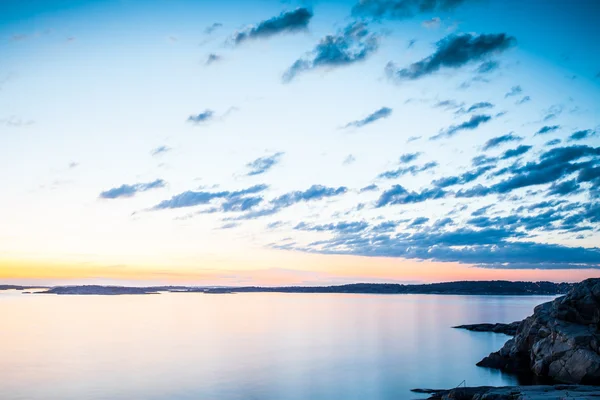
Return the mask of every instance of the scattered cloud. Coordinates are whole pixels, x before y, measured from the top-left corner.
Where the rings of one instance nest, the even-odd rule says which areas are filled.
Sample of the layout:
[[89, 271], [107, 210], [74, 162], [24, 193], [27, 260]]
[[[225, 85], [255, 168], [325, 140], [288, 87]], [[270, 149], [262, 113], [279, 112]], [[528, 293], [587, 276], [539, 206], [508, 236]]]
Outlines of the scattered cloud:
[[449, 137], [453, 136], [459, 132], [465, 130], [473, 130], [485, 123], [491, 120], [491, 116], [487, 115], [473, 115], [469, 120], [457, 125], [453, 125], [444, 130], [440, 131], [438, 134], [431, 137], [430, 140], [434, 140], [439, 139], [445, 137]]
[[422, 154], [421, 152], [416, 152], [414, 153], [408, 153], [401, 155], [399, 159], [400, 163], [405, 164], [410, 163], [414, 161], [419, 158]]
[[516, 43], [514, 38], [503, 33], [499, 34], [487, 34], [475, 35], [471, 34], [451, 35], [443, 39], [437, 43], [437, 49], [432, 55], [413, 64], [405, 68], [398, 68], [395, 64], [390, 62], [386, 67], [386, 72], [389, 77], [395, 80], [415, 80], [434, 73], [443, 68], [459, 68], [474, 61], [478, 61], [491, 55], [505, 51]]
[[521, 145], [514, 149], [510, 149], [504, 152], [500, 158], [504, 160], [520, 156], [528, 152], [532, 147], [532, 146], [525, 145]]
[[498, 69], [500, 65], [498, 61], [489, 60], [480, 64], [476, 70], [477, 73], [482, 74], [488, 74]]
[[124, 184], [118, 187], [107, 190], [100, 193], [99, 197], [105, 199], [112, 199], [121, 198], [132, 197], [137, 193], [159, 188], [162, 188], [166, 186], [166, 182], [161, 179], [156, 180], [151, 182], [146, 183]]
[[198, 124], [206, 122], [210, 120], [214, 117], [214, 111], [207, 109], [205, 111], [201, 113], [196, 115], [192, 115], [188, 117], [188, 122]]
[[355, 128], [360, 128], [372, 123], [376, 121], [381, 119], [388, 118], [392, 113], [392, 109], [387, 107], [382, 107], [364, 118], [359, 120], [353, 121], [345, 125], [344, 128], [354, 127]]
[[580, 130], [573, 133], [569, 136], [569, 141], [577, 141], [582, 140], [595, 136], [596, 132], [590, 129], [586, 129], [588, 130]]
[[535, 134], [536, 135], [541, 135], [553, 132], [561, 128], [560, 127], [559, 125], [554, 125], [552, 126], [544, 126], [538, 130]]
[[464, 114], [471, 113], [475, 111], [480, 110], [494, 108], [493, 104], [489, 102], [477, 102], [479, 103], [475, 103], [466, 109], [462, 107], [458, 110], [454, 112], [457, 114]]
[[233, 34], [232, 41], [234, 44], [238, 45], [248, 40], [268, 38], [272, 36], [284, 33], [291, 33], [306, 30], [309, 23], [313, 15], [312, 11], [304, 7], [300, 7], [292, 11], [284, 12], [267, 20], [265, 20], [254, 26], [250, 26]]
[[206, 62], [205, 60], [205, 65], [210, 65], [222, 59], [222, 57], [214, 53], [210, 53], [207, 57]]
[[443, 198], [448, 194], [445, 190], [437, 188], [435, 189], [426, 189], [420, 192], [410, 191], [400, 185], [393, 185], [391, 188], [383, 192], [375, 205], [378, 208], [390, 205], [418, 203], [433, 199], [439, 199]]
[[495, 148], [505, 143], [519, 141], [523, 140], [523, 138], [519, 136], [514, 135], [513, 133], [508, 133], [510, 134], [507, 134], [490, 139], [484, 144], [483, 149], [485, 151]]
[[152, 156], [158, 156], [166, 153], [172, 150], [171, 148], [165, 145], [162, 145], [152, 150], [151, 153]]
[[358, 17], [386, 18], [395, 19], [403, 19], [410, 18], [420, 13], [447, 12], [468, 1], [466, 0], [360, 0], [357, 4], [352, 7], [352, 15]]
[[422, 26], [428, 29], [432, 29], [439, 28], [439, 27], [441, 23], [441, 19], [438, 17], [434, 17], [430, 19], [429, 20], [423, 21]]
[[421, 166], [412, 165], [408, 167], [402, 167], [395, 170], [389, 171], [384, 172], [378, 175], [378, 178], [383, 179], [394, 179], [405, 175], [410, 174], [414, 176], [421, 172], [423, 172], [434, 168], [438, 166], [438, 162], [429, 162]]
[[348, 165], [353, 164], [356, 160], [355, 156], [354, 156], [351, 154], [349, 154], [343, 161], [343, 165]]
[[171, 199], [163, 201], [153, 207], [152, 210], [173, 209], [191, 207], [208, 204], [212, 201], [216, 199], [235, 200], [247, 195], [251, 195], [265, 191], [268, 187], [267, 185], [259, 184], [248, 188], [236, 191], [218, 191], [214, 192], [206, 191], [188, 191], [175, 195]]
[[371, 191], [376, 191], [379, 189], [377, 185], [376, 184], [372, 184], [367, 186], [366, 186], [360, 189], [360, 193]]
[[250, 170], [247, 174], [247, 176], [253, 176], [262, 174], [266, 172], [279, 163], [284, 153], [282, 152], [278, 152], [269, 156], [260, 157], [246, 165]]
[[510, 91], [505, 94], [505, 98], [516, 96], [522, 94], [523, 90], [521, 86], [520, 85], [516, 85], [516, 86], [511, 87]]
[[207, 34], [211, 34], [215, 31], [223, 26], [223, 24], [221, 23], [216, 22], [206, 27], [204, 31], [206, 35]]
[[521, 105], [530, 101], [531, 101], [530, 95], [529, 97], [528, 95], [523, 97], [514, 103], [517, 105]]
[[557, 139], [559, 138], [548, 141], [548, 142], [545, 143], [546, 146], [552, 146], [560, 144], [562, 142], [561, 139]]
[[352, 64], [363, 61], [376, 51], [379, 45], [377, 36], [368, 31], [367, 26], [364, 22], [354, 22], [343, 29], [334, 35], [328, 35], [321, 39], [313, 50], [295, 61], [285, 72], [282, 78], [284, 83], [290, 82], [300, 74], [312, 70], [320, 68], [335, 68]]

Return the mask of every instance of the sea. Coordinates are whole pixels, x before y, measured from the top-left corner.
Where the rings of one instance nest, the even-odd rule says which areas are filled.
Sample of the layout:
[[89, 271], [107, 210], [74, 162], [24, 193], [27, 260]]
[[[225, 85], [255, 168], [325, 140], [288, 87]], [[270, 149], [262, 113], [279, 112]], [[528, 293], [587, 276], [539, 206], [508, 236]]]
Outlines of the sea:
[[451, 388], [460, 385], [511, 385], [519, 383], [515, 376], [475, 366], [479, 360], [502, 346], [509, 337], [503, 334], [470, 332], [451, 328], [455, 325], [488, 322], [510, 322], [531, 316], [534, 306], [553, 299], [548, 296], [395, 295], [246, 293], [236, 294], [170, 293], [144, 295], [97, 296], [30, 294], [9, 290], [0, 292], [0, 400], [83, 400], [185, 399], [190, 400], [384, 400], [415, 399], [424, 397], [409, 391], [413, 388]]

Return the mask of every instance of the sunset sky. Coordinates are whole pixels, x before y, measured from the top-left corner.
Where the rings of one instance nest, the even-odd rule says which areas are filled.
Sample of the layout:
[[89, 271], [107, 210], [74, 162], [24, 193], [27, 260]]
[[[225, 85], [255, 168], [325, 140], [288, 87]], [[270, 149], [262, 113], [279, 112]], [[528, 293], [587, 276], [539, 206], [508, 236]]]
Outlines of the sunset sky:
[[600, 28], [600, 2], [593, 0], [341, 0], [337, 1], [49, 0], [4, 0], [0, 2], [0, 204], [0, 283], [78, 283], [236, 285], [334, 284], [352, 282], [427, 282], [472, 279], [575, 281], [600, 274]]

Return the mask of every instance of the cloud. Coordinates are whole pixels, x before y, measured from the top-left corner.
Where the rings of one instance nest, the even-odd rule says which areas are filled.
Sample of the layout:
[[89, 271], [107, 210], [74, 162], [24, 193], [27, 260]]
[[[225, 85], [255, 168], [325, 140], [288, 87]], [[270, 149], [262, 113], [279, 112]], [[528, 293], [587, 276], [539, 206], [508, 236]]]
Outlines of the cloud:
[[198, 124], [209, 121], [210, 120], [214, 117], [214, 111], [207, 109], [205, 111], [199, 114], [189, 116], [187, 121], [193, 123]]
[[366, 186], [360, 189], [359, 192], [361, 193], [371, 191], [376, 191], [379, 189], [377, 185], [376, 184], [373, 184]]
[[342, 186], [337, 188], [323, 186], [321, 185], [314, 185], [304, 191], [298, 191], [290, 192], [271, 200], [271, 204], [272, 204], [279, 208], [287, 207], [300, 202], [305, 202], [313, 200], [318, 200], [329, 197], [341, 195], [346, 193], [348, 189]]
[[500, 158], [504, 160], [512, 158], [517, 157], [526, 153], [533, 147], [531, 146], [525, 145], [521, 145], [514, 149], [510, 149], [504, 152], [500, 157]]
[[163, 201], [153, 207], [152, 210], [173, 209], [189, 207], [193, 207], [199, 205], [209, 204], [212, 200], [219, 199], [223, 199], [230, 200], [239, 198], [247, 195], [259, 193], [266, 190], [269, 186], [262, 184], [236, 191], [220, 191], [216, 192], [202, 191], [188, 191], [175, 195], [171, 199]]
[[[452, 226], [452, 220], [448, 218], [434, 222], [431, 226], [425, 227], [419, 224], [422, 228], [413, 233], [405, 232], [382, 234], [371, 226], [356, 232], [334, 232], [334, 238], [317, 241], [304, 246], [288, 246], [287, 248], [307, 252], [325, 254], [339, 254], [375, 257], [396, 257], [406, 259], [431, 260], [441, 262], [454, 262], [488, 268], [536, 268], [541, 269], [600, 268], [600, 248], [569, 247], [561, 245], [539, 243], [524, 240], [528, 234], [517, 230], [531, 222], [535, 225], [537, 218], [548, 223], [556, 220], [552, 214], [524, 218], [516, 217], [493, 219], [482, 217], [469, 221], [475, 224], [449, 230], [447, 226]], [[425, 217], [419, 217], [413, 221], [421, 223]], [[582, 215], [590, 214], [590, 210], [585, 210]]]
[[480, 60], [493, 54], [503, 52], [515, 43], [515, 39], [503, 33], [499, 34], [487, 34], [475, 35], [471, 34], [451, 35], [437, 42], [437, 49], [432, 55], [413, 64], [406, 68], [399, 68], [394, 64], [390, 62], [386, 67], [386, 72], [389, 77], [395, 80], [415, 80], [434, 73], [443, 68], [459, 68], [471, 62]]
[[414, 176], [421, 172], [428, 171], [426, 170], [432, 169], [438, 166], [438, 162], [428, 162], [422, 166], [418, 166], [412, 165], [408, 167], [402, 168], [402, 167], [395, 170], [389, 171], [384, 172], [378, 175], [378, 178], [387, 179], [394, 179], [405, 175], [409, 173]]
[[254, 26], [250, 26], [241, 31], [234, 33], [232, 40], [234, 44], [238, 45], [248, 40], [268, 38], [272, 36], [284, 33], [291, 33], [306, 30], [309, 23], [313, 15], [312, 11], [306, 8], [301, 7], [292, 11], [284, 12], [267, 20], [265, 20]]
[[418, 227], [424, 224], [429, 221], [429, 218], [427, 217], [416, 217], [408, 226], [409, 228]]
[[158, 156], [162, 154], [166, 153], [172, 150], [171, 148], [165, 145], [162, 145], [152, 150], [150, 153], [153, 156]]
[[289, 192], [268, 201], [262, 208], [248, 212], [234, 219], [237, 220], [243, 220], [254, 219], [275, 214], [285, 208], [287, 208], [299, 203], [316, 201], [328, 198], [339, 196], [347, 193], [348, 188], [343, 186], [337, 187], [328, 187], [321, 185], [313, 185], [306, 190]]
[[559, 104], [555, 104], [557, 105], [553, 105], [544, 111], [546, 115], [545, 115], [543, 119], [544, 121], [548, 121], [553, 119], [560, 115], [564, 110], [564, 106], [563, 106]]
[[356, 160], [356, 158], [351, 154], [349, 154], [343, 161], [343, 165], [348, 165], [353, 164]]
[[524, 140], [523, 139], [522, 137], [513, 135], [513, 133], [508, 133], [510, 134], [507, 134], [489, 139], [484, 145], [482, 150], [486, 151], [490, 149], [495, 148], [505, 143]]
[[476, 70], [477, 73], [482, 74], [487, 74], [492, 72], [498, 69], [500, 65], [497, 61], [489, 60], [480, 64]]
[[387, 107], [382, 107], [364, 118], [359, 120], [353, 121], [345, 125], [344, 128], [354, 127], [355, 128], [360, 128], [377, 121], [381, 119], [388, 118], [392, 113], [392, 109]]
[[552, 195], [565, 196], [577, 193], [580, 191], [580, 186], [575, 179], [570, 180], [559, 183], [553, 183], [549, 189], [547, 194]]
[[133, 197], [137, 193], [159, 188], [162, 188], [166, 186], [166, 182], [161, 179], [156, 180], [151, 182], [145, 183], [128, 184], [124, 184], [118, 187], [107, 190], [100, 193], [99, 197], [105, 199], [113, 199], [120, 198]]
[[405, 164], [410, 163], [416, 160], [422, 154], [421, 152], [417, 152], [415, 153], [408, 153], [401, 155], [399, 161], [401, 162], [399, 163]]
[[383, 192], [374, 207], [378, 208], [389, 205], [419, 203], [427, 200], [444, 198], [446, 196], [447, 192], [442, 189], [426, 189], [419, 193], [413, 191], [409, 191], [401, 185], [393, 185], [391, 188]]
[[479, 167], [475, 170], [469, 171], [457, 176], [444, 177], [433, 181], [432, 184], [438, 188], [444, 188], [456, 185], [463, 185], [467, 183], [470, 183], [494, 168], [495, 167], [487, 165]]
[[284, 153], [282, 152], [278, 152], [272, 155], [261, 157], [245, 165], [251, 170], [247, 174], [247, 176], [253, 176], [262, 174], [266, 172], [278, 163], [280, 162], [280, 160]]
[[300, 74], [311, 70], [323, 68], [335, 68], [349, 65], [363, 61], [376, 51], [379, 45], [377, 35], [368, 32], [367, 25], [363, 22], [354, 22], [343, 29], [334, 35], [328, 35], [321, 39], [312, 51], [306, 54], [301, 58], [297, 59], [284, 73], [282, 79], [284, 83], [290, 82]]
[[522, 93], [523, 91], [522, 87], [520, 85], [516, 85], [511, 88], [510, 91], [505, 94], [505, 98], [516, 96]]
[[517, 105], [520, 105], [528, 102], [532, 99], [528, 95], [521, 98], [521, 99], [514, 103]]
[[590, 129], [586, 129], [588, 130], [580, 130], [573, 133], [569, 136], [569, 141], [577, 141], [582, 140], [595, 136], [596, 132]]
[[446, 110], [461, 108], [464, 104], [464, 103], [456, 101], [456, 100], [449, 99], [447, 100], [438, 101], [433, 107], [436, 108], [443, 108]]
[[548, 142], [545, 143], [546, 146], [553, 146], [561, 143], [562, 142], [561, 139], [557, 139], [559, 138], [548, 141]]
[[428, 29], [434, 29], [439, 27], [441, 23], [441, 19], [438, 17], [434, 17], [430, 19], [422, 22], [423, 27], [427, 28]]
[[333, 223], [328, 224], [316, 225], [307, 224], [303, 222], [301, 222], [294, 227], [295, 230], [312, 231], [322, 232], [325, 231], [343, 233], [354, 233], [359, 232], [368, 228], [369, 224], [363, 221], [351, 222], [347, 222], [343, 222]]
[[464, 110], [462, 109], [455, 112], [458, 113], [471, 113], [471, 112], [483, 109], [489, 109], [494, 107], [493, 103], [487, 102], [479, 102], [470, 106], [468, 109]]
[[68, 168], [71, 169], [77, 168], [80, 164], [77, 162], [71, 162], [68, 164]]
[[212, 33], [219, 28], [223, 26], [223, 24], [221, 23], [216, 22], [212, 24], [205, 28], [205, 31], [204, 29], [205, 34], [210, 34]]
[[449, 137], [453, 136], [459, 132], [465, 130], [474, 130], [482, 124], [487, 122], [491, 120], [491, 116], [487, 115], [473, 115], [469, 120], [462, 123], [458, 125], [453, 125], [444, 130], [440, 131], [437, 135], [430, 137], [430, 140], [434, 140], [439, 139], [445, 137]]
[[560, 127], [559, 125], [554, 125], [552, 126], [544, 126], [538, 130], [535, 134], [536, 135], [541, 135], [549, 133], [557, 130], [561, 128]]
[[214, 53], [210, 53], [207, 57], [206, 62], [205, 60], [205, 65], [209, 65], [214, 63], [222, 59], [222, 57]]
[[352, 7], [352, 15], [358, 17], [388, 18], [393, 19], [404, 19], [412, 17], [420, 13], [443, 12], [451, 11], [458, 6], [466, 2], [466, 0], [360, 0], [357, 4]]

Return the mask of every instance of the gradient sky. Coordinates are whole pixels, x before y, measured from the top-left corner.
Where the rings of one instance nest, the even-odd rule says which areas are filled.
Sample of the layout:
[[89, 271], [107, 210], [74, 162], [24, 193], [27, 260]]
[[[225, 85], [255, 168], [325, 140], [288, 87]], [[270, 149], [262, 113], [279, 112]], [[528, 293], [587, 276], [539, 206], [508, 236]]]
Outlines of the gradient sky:
[[226, 284], [325, 284], [363, 281], [424, 282], [469, 279], [577, 280], [600, 275], [600, 59], [600, 2], [555, 0], [375, 0], [322, 2], [147, 0], [5, 0], [0, 3], [0, 222], [0, 281], [58, 283], [66, 282]]

